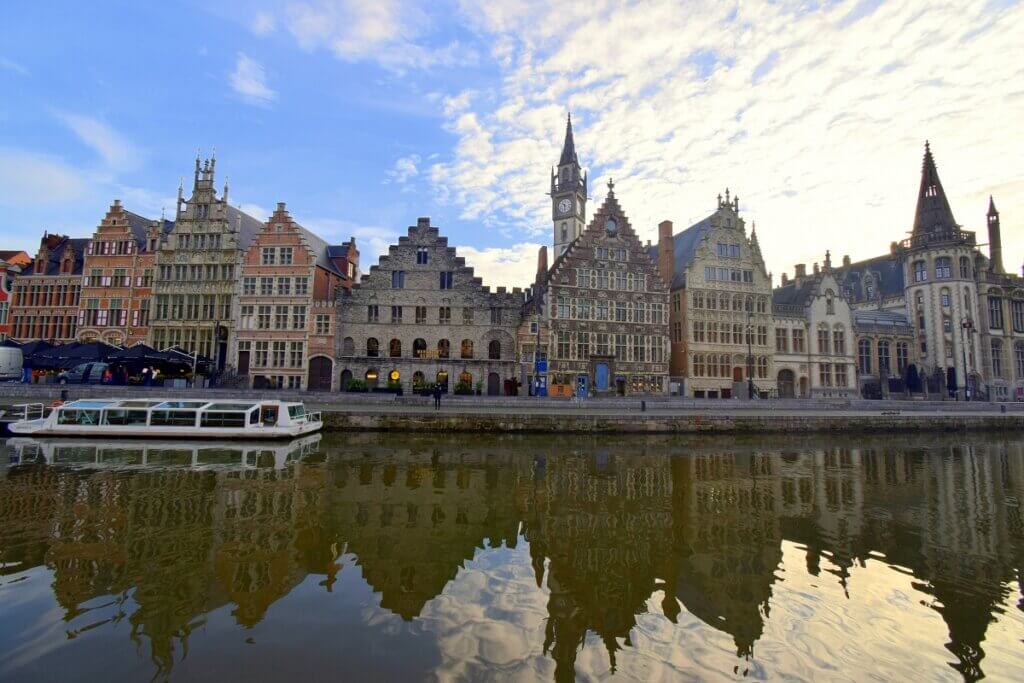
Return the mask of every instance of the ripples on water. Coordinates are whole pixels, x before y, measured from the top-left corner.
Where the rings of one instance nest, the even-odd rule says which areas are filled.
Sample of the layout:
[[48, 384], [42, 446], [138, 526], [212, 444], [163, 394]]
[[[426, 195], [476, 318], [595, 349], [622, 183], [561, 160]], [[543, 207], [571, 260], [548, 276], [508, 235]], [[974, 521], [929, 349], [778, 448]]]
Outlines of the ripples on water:
[[1024, 680], [1024, 604], [1021, 599], [1024, 475], [1024, 440], [981, 437], [738, 439], [334, 436], [248, 450], [114, 444], [103, 450], [58, 440], [5, 449], [13, 464], [0, 467], [0, 678], [7, 680], [150, 679], [515, 679], [732, 680], [746, 678]]

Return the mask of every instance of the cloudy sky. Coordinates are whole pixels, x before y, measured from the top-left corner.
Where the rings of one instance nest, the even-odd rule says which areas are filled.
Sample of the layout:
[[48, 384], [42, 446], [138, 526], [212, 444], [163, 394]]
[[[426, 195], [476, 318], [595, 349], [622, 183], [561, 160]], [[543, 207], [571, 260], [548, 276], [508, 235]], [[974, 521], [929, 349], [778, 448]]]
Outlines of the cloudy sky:
[[668, 218], [680, 229], [708, 215], [727, 186], [740, 196], [742, 213], [755, 224], [769, 267], [777, 276], [799, 262], [821, 261], [826, 249], [858, 259], [882, 253], [911, 228], [924, 141], [929, 138], [956, 217], [967, 229], [983, 231], [989, 193], [1002, 213], [1006, 268], [1019, 272], [1024, 251], [1024, 3], [1005, 0], [946, 2], [814, 1], [734, 2], [671, 1], [566, 3], [534, 0], [405, 2], [344, 0], [179, 2], [21, 2], [5, 4], [0, 39], [0, 248], [36, 249], [42, 230], [88, 236], [114, 198], [148, 217], [172, 208], [179, 177], [189, 177], [197, 147], [207, 156], [216, 146], [218, 182], [230, 181], [230, 200], [263, 220], [277, 201], [286, 201], [295, 218], [334, 242], [356, 236], [365, 267], [419, 216], [430, 215], [489, 285], [528, 283], [539, 245], [551, 242], [549, 172], [561, 146], [566, 112], [572, 110], [580, 159], [591, 175], [592, 210], [597, 208], [613, 176], [620, 201], [643, 238], [654, 238], [657, 222]]

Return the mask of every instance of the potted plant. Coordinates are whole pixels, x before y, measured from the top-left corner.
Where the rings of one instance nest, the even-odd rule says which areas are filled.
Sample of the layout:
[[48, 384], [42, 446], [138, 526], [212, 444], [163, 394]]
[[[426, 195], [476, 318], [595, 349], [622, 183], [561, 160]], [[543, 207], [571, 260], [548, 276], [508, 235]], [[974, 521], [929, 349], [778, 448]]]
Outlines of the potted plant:
[[478, 397], [482, 395], [482, 390], [483, 384], [482, 380], [478, 380], [475, 384], [475, 393]]
[[368, 389], [365, 382], [361, 380], [353, 379], [349, 381], [346, 390], [347, 392], [364, 393], [368, 391]]
[[472, 386], [469, 382], [459, 381], [456, 385], [454, 393], [458, 395], [472, 395], [473, 391]]

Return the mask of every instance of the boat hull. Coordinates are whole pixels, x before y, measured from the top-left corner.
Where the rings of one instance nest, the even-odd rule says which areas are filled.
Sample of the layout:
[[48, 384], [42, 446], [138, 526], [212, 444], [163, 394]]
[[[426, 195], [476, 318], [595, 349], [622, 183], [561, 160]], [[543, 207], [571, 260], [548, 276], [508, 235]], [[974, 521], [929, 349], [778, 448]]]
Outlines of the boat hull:
[[201, 429], [191, 426], [126, 426], [106, 425], [100, 426], [63, 425], [47, 426], [44, 420], [32, 420], [12, 423], [9, 428], [11, 435], [23, 436], [117, 438], [182, 438], [193, 439], [200, 438], [216, 440], [245, 439], [267, 440], [272, 439], [289, 439], [313, 433], [323, 428], [322, 422], [305, 423], [283, 427], [253, 426], [246, 428], [218, 427], [205, 427]]

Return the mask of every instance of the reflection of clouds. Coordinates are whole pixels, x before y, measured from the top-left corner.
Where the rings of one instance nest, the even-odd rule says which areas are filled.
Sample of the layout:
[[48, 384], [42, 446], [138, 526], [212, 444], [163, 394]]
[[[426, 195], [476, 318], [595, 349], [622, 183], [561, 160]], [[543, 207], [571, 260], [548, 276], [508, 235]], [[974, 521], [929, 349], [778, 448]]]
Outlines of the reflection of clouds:
[[521, 540], [515, 549], [493, 548], [478, 551], [440, 595], [425, 606], [421, 615], [426, 630], [436, 635], [442, 661], [435, 673], [441, 680], [491, 678], [506, 680], [551, 679], [554, 674], [554, 662], [545, 656], [542, 650], [547, 609], [547, 591], [536, 586], [528, 544]]

